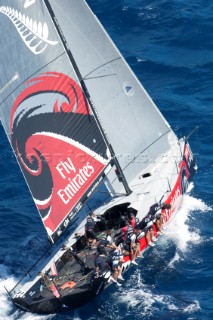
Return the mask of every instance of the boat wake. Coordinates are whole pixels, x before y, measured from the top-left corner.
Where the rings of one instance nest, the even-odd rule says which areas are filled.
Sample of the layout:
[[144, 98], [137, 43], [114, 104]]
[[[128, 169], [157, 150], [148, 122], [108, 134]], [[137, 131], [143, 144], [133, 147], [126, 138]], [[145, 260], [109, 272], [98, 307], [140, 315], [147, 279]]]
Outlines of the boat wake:
[[[206, 240], [201, 235], [199, 228], [191, 226], [191, 222], [195, 219], [195, 214], [205, 214], [212, 209], [200, 199], [195, 198], [187, 193], [184, 197], [181, 207], [178, 213], [166, 229], [166, 235], [160, 238], [157, 245], [152, 252], [146, 259], [150, 259], [149, 262], [141, 259], [140, 266], [130, 275], [131, 279], [128, 279], [128, 285], [124, 284], [123, 289], [114, 293], [114, 300], [117, 308], [127, 315], [131, 316], [132, 312], [136, 313], [141, 315], [140, 319], [156, 319], [156, 317], [168, 313], [168, 318], [174, 314], [179, 314], [184, 319], [194, 312], [199, 312], [200, 308], [199, 301], [185, 298], [183, 295], [177, 293], [175, 288], [171, 289], [171, 295], [162, 293], [167, 285], [167, 279], [172, 282], [174, 277], [182, 275], [178, 265], [183, 261], [188, 261], [189, 259], [196, 264], [197, 262], [190, 258], [191, 252], [196, 246]], [[167, 265], [161, 263], [161, 259], [168, 261]], [[138, 269], [144, 266], [145, 272]], [[151, 276], [154, 279], [150, 280]]]
[[[104, 315], [103, 319], [110, 319], [110, 315], [108, 314], [109, 308], [113, 308], [113, 310], [117, 310], [117, 319], [121, 319], [125, 308], [126, 316], [131, 315], [132, 310], [140, 312], [142, 318], [148, 316], [153, 317], [154, 314], [159, 314], [160, 310], [163, 312], [176, 312], [186, 314], [194, 312], [200, 309], [199, 303], [196, 300], [192, 301], [184, 301], [171, 295], [166, 295], [159, 292], [162, 288], [156, 290], [156, 284], [147, 282], [142, 273], [143, 263], [145, 268], [149, 265], [148, 270], [155, 270], [155, 265], [159, 257], [156, 253], [158, 251], [164, 256], [171, 245], [175, 247], [175, 251], [172, 257], [170, 257], [166, 268], [171, 273], [178, 265], [181, 261], [187, 259], [190, 254], [191, 246], [195, 246], [204, 240], [200, 234], [200, 229], [196, 226], [191, 226], [191, 222], [195, 219], [194, 215], [198, 214], [202, 215], [211, 210], [201, 199], [197, 199], [187, 193], [183, 199], [181, 207], [178, 213], [167, 227], [165, 235], [161, 237], [151, 254], [146, 257], [147, 261], [143, 259], [139, 262], [139, 266], [133, 270], [129, 270], [128, 274], [131, 279], [125, 282], [122, 287], [112, 292], [109, 301], [101, 301], [101, 306], [97, 311], [97, 319], [100, 312]], [[18, 310], [14, 307], [7, 294], [4, 287], [5, 286], [9, 289], [13, 287], [17, 280], [10, 273], [6, 266], [0, 265], [1, 276], [0, 297], [1, 302], [0, 319], [21, 320], [44, 320], [56, 318], [54, 315], [44, 316], [35, 315]], [[76, 318], [77, 312], [75, 312], [75, 319], [81, 319], [80, 315]], [[153, 260], [152, 254], [155, 256]]]
[[0, 320], [45, 320], [50, 319], [54, 316], [39, 316], [30, 314], [23, 311], [18, 310], [13, 304], [6, 292], [5, 287], [10, 288], [14, 287], [14, 286], [17, 281], [13, 277], [8, 275], [7, 268], [3, 266], [0, 266], [0, 270], [1, 274], [3, 277], [0, 278], [0, 299], [1, 303], [0, 314]]
[[0, 284], [1, 282], [0, 289], [0, 299], [1, 303], [0, 314], [0, 319], [5, 319], [12, 307], [12, 303], [9, 302], [8, 297], [5, 290], [4, 286], [10, 282], [10, 285], [12, 281], [13, 283], [12, 277], [9, 281], [9, 279], [7, 279], [9, 275], [8, 274], [6, 266], [0, 265], [0, 271], [1, 275]]
[[123, 317], [124, 312], [127, 318], [130, 318], [133, 312], [136, 314], [140, 314], [140, 319], [156, 319], [158, 316], [161, 320], [161, 314], [167, 314], [170, 320], [175, 313], [182, 314], [184, 319], [184, 315], [188, 316], [188, 315], [199, 310], [200, 306], [197, 300], [191, 301], [184, 301], [184, 300], [174, 296], [173, 295], [163, 294], [156, 292], [155, 288], [146, 284], [141, 278], [140, 280], [140, 275], [135, 275], [134, 280], [138, 276], [137, 288], [127, 288], [124, 292], [120, 292], [119, 297], [116, 293], [116, 299], [117, 309], [121, 311], [117, 315], [116, 319], [122, 319]]
[[[178, 213], [174, 218], [168, 225], [165, 236], [161, 240], [163, 245], [166, 247], [172, 242], [175, 246], [175, 252], [173, 256], [170, 260], [168, 264], [168, 268], [173, 269], [177, 266], [180, 261], [186, 261], [194, 257], [189, 258], [191, 253], [195, 247], [206, 241], [206, 237], [202, 235], [201, 230], [202, 216], [213, 209], [207, 205], [200, 199], [195, 198], [188, 193], [184, 195], [182, 203]], [[189, 187], [188, 192], [192, 191], [193, 185], [192, 182]], [[198, 220], [199, 222], [196, 226], [195, 222]], [[199, 215], [199, 219], [197, 219], [197, 215]]]
[[[183, 252], [181, 253], [187, 252], [189, 245], [193, 243], [194, 244], [202, 242], [204, 239], [200, 235], [200, 231], [198, 227], [193, 225], [193, 221], [195, 220], [194, 214], [199, 213], [201, 216], [212, 209], [208, 206], [200, 199], [195, 198], [188, 194], [184, 195], [182, 203], [178, 213], [171, 222], [170, 222], [166, 231], [166, 236], [164, 237], [164, 241], [167, 242], [169, 237], [173, 242], [175, 242], [177, 247], [177, 251], [175, 257], [173, 258], [173, 262], [178, 261], [178, 252]], [[192, 186], [189, 186], [189, 191], [191, 191]]]
[[[54, 316], [43, 316], [33, 315], [30, 313], [25, 312], [20, 310], [16, 308], [10, 299], [9, 296], [6, 291], [5, 287], [9, 290], [14, 287], [18, 280], [14, 276], [10, 274], [9, 270], [10, 269], [3, 265], [0, 265], [0, 276], [1, 274], [0, 283], [0, 299], [1, 303], [0, 314], [0, 320], [45, 320], [50, 319]], [[31, 241], [31, 239], [28, 240]]]

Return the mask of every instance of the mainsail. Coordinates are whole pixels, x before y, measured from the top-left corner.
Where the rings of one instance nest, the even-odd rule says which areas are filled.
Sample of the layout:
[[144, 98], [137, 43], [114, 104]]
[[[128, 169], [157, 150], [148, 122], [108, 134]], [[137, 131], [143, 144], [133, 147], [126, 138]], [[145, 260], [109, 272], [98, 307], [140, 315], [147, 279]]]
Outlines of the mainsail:
[[[44, 2], [40, 1], [26, 1], [0, 0], [1, 29], [1, 77], [0, 81], [1, 97], [0, 117], [5, 130], [14, 151], [50, 239], [54, 242], [57, 238], [70, 223], [75, 215], [79, 212], [91, 189], [104, 175], [104, 171], [111, 159], [106, 143], [82, 90], [81, 85], [71, 62], [54, 26], [53, 22]], [[13, 51], [11, 51], [11, 44], [13, 44]]]
[[174, 141], [175, 136], [170, 127], [126, 63], [118, 50], [84, 0], [64, 0], [62, 6], [60, 1], [54, 0], [44, 1], [50, 4], [54, 15], [58, 22], [66, 40], [68, 47], [70, 48], [95, 105], [96, 112], [112, 145], [128, 183], [143, 169], [146, 168], [164, 153], [170, 149]]

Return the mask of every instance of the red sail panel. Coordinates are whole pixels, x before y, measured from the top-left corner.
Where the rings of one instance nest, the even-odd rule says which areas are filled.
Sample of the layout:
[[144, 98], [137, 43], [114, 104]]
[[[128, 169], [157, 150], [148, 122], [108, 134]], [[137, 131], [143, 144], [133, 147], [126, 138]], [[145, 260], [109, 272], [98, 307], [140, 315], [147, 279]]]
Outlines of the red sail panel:
[[23, 91], [16, 99], [13, 106], [10, 119], [11, 141], [19, 162], [32, 194], [33, 198], [42, 218], [44, 224], [50, 237], [54, 234], [69, 214], [73, 208], [88, 191], [97, 178], [99, 177], [109, 162], [107, 155], [107, 147], [80, 87], [75, 81], [68, 76], [61, 73], [53, 72], [43, 74], [32, 79], [26, 83]]
[[[37, 134], [28, 139], [26, 146], [27, 153], [31, 154], [34, 146], [42, 142], [43, 147], [45, 144], [45, 153], [42, 160], [49, 164], [48, 165], [52, 176], [53, 184], [52, 192], [49, 198], [42, 201], [40, 201], [34, 198], [36, 204], [39, 210], [45, 211], [47, 207], [49, 210], [43, 218], [44, 223], [51, 233], [59, 226], [69, 212], [77, 203], [86, 192], [90, 186], [104, 169], [104, 164], [93, 157], [86, 148], [82, 148], [75, 146], [75, 142], [56, 135], [51, 137], [51, 134], [46, 136], [43, 134]], [[50, 155], [58, 153], [65, 155], [69, 155], [71, 149], [72, 150], [72, 154], [59, 160], [56, 164], [55, 161], [50, 161]], [[42, 169], [42, 164], [40, 164], [40, 168], [38, 168], [37, 174], [40, 174]], [[34, 171], [31, 175], [35, 175]]]

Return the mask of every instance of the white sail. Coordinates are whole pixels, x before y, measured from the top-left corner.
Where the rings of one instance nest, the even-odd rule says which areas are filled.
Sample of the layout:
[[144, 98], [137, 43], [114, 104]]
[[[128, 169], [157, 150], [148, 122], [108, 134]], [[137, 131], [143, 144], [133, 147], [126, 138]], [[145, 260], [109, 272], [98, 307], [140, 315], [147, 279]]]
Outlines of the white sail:
[[117, 157], [126, 177], [128, 182], [142, 169], [147, 167], [169, 149], [175, 138], [175, 136], [170, 127], [159, 111], [127, 64], [124, 59], [84, 0], [64, 0], [62, 7], [59, 1], [53, 0], [49, 0], [51, 6], [65, 38], [68, 46], [71, 51], [76, 62], [94, 103], [97, 114]]

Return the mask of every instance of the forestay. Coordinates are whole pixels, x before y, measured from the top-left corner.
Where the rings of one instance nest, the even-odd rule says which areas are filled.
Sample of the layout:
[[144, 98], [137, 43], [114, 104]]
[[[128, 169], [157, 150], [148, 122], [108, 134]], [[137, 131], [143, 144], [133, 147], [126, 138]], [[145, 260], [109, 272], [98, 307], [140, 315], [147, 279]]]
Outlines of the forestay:
[[0, 63], [1, 68], [0, 89], [1, 98], [0, 117], [5, 130], [16, 156], [50, 239], [54, 242], [57, 238], [70, 223], [81, 208], [89, 193], [104, 176], [104, 171], [110, 161], [108, 149], [83, 92], [73, 67], [53, 23], [44, 1], [34, 1], [0, 0], [0, 46], [1, 50]]
[[68, 46], [72, 53], [88, 89], [94, 103], [96, 112], [119, 161], [129, 184], [139, 171], [147, 167], [164, 153], [169, 150], [176, 137], [168, 124], [126, 63], [118, 50], [84, 0], [63, 0], [63, 4], [57, 0], [49, 0], [54, 15], [66, 40]]

